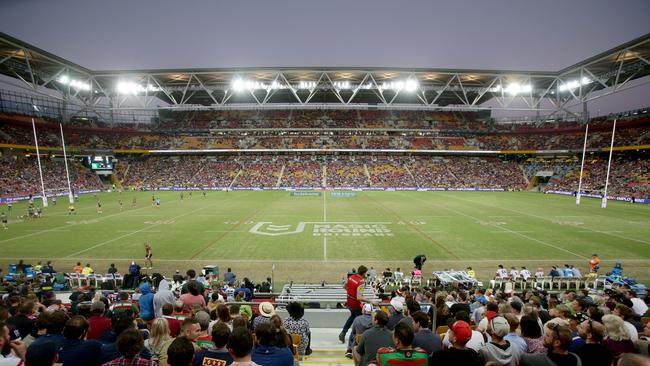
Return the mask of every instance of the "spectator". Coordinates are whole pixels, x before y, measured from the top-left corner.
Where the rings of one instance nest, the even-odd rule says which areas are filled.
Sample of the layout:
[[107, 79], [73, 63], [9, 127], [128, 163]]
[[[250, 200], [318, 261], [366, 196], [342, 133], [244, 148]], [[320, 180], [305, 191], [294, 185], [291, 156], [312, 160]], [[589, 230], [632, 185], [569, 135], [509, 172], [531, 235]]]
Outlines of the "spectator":
[[[296, 334], [300, 336], [300, 342], [298, 345], [298, 354], [301, 356], [306, 354], [310, 344], [311, 332], [309, 322], [304, 317], [304, 307], [299, 302], [291, 302], [285, 307], [289, 315], [282, 324], [289, 334]], [[354, 335], [354, 324], [353, 322], [352, 332]]]
[[253, 348], [253, 336], [249, 329], [244, 327], [234, 328], [228, 340], [228, 349], [233, 359], [233, 364], [237, 366], [257, 366], [259, 365], [252, 361], [251, 352]]
[[440, 336], [429, 329], [429, 318], [425, 313], [418, 311], [413, 314], [412, 316], [414, 323], [414, 338], [412, 343], [413, 347], [418, 347], [424, 349], [430, 357], [435, 352], [442, 349], [442, 342]]
[[510, 326], [507, 320], [503, 317], [497, 316], [488, 321], [488, 327], [487, 332], [491, 337], [491, 341], [484, 346], [479, 352], [481, 358], [485, 363], [490, 362], [495, 362], [500, 365], [505, 365], [516, 366], [519, 364], [522, 354], [518, 347], [505, 340], [504, 338], [510, 331]]
[[606, 336], [603, 342], [612, 355], [615, 361], [619, 358], [622, 353], [636, 353], [636, 349], [627, 331], [623, 320], [618, 316], [611, 314], [607, 314], [602, 317], [602, 321], [606, 331]]
[[151, 360], [158, 362], [164, 345], [167, 342], [171, 339], [169, 327], [167, 320], [163, 318], [156, 318], [153, 322], [151, 326], [151, 337], [144, 341], [144, 347], [147, 348], [151, 355]]
[[43, 322], [46, 330], [45, 334], [39, 337], [30, 345], [28, 349], [34, 347], [39, 347], [46, 342], [50, 342], [54, 344], [58, 350], [65, 339], [62, 333], [68, 318], [66, 314], [62, 311], [54, 311], [52, 312], [46, 312], [39, 315], [38, 322]]
[[111, 320], [104, 316], [105, 308], [105, 303], [98, 301], [100, 302], [93, 302], [91, 306], [91, 316], [87, 319], [89, 323], [89, 328], [87, 338], [88, 339], [100, 340], [104, 333], [111, 330]]
[[158, 286], [158, 291], [155, 293], [153, 301], [154, 307], [154, 312], [156, 317], [161, 317], [163, 314], [162, 308], [164, 304], [170, 304], [173, 306], [176, 300], [174, 293], [170, 289], [170, 285], [168, 281], [163, 278], [160, 282]]
[[[58, 348], [56, 344], [52, 342], [48, 341], [49, 342], [44, 342], [37, 347], [32, 347], [28, 348], [25, 357], [25, 366], [52, 366], [58, 359]], [[5, 363], [0, 362], [0, 364], [5, 365]]]
[[74, 316], [66, 322], [63, 333], [65, 339], [58, 351], [58, 361], [68, 366], [95, 366], [100, 365], [101, 345], [97, 340], [85, 340], [89, 327], [88, 321], [82, 316]]
[[464, 321], [456, 321], [451, 325], [450, 330], [449, 339], [451, 343], [451, 347], [445, 350], [437, 351], [431, 356], [431, 365], [447, 365], [470, 366], [480, 366], [484, 365], [481, 360], [477, 352], [465, 346], [472, 336], [472, 331], [469, 324]]
[[605, 327], [601, 323], [588, 319], [580, 323], [577, 328], [579, 336], [585, 341], [585, 344], [577, 349], [575, 353], [580, 357], [583, 365], [604, 366], [608, 366], [612, 364], [612, 356], [608, 349], [601, 343], [604, 337]]
[[162, 318], [166, 320], [168, 324], [169, 329], [169, 333], [171, 337], [175, 337], [179, 334], [181, 325], [181, 321], [172, 315], [174, 308], [172, 304], [164, 304], [162, 307], [162, 311], [163, 315]]
[[205, 298], [201, 294], [200, 287], [204, 286], [196, 281], [190, 281], [186, 286], [187, 292], [181, 295], [180, 299], [183, 303], [183, 310], [187, 312], [192, 310], [193, 305], [198, 305], [203, 309], [206, 305]]
[[103, 364], [103, 366], [128, 366], [132, 365], [145, 366], [158, 366], [155, 361], [144, 359], [139, 356], [141, 351], [144, 347], [144, 341], [140, 333], [135, 329], [127, 329], [120, 334], [117, 340], [117, 349], [121, 356]]
[[211, 335], [215, 348], [212, 350], [202, 350], [196, 353], [195, 359], [193, 363], [194, 366], [199, 366], [211, 364], [218, 364], [220, 360], [224, 362], [228, 365], [233, 362], [233, 358], [228, 351], [227, 347], [228, 341], [231, 331], [224, 323], [218, 323], [213, 327]]
[[276, 334], [271, 325], [264, 323], [266, 324], [261, 324], [256, 328], [255, 333], [257, 343], [255, 348], [253, 349], [252, 360], [257, 364], [267, 366], [293, 366], [293, 356], [289, 348], [275, 346], [276, 342]]
[[524, 354], [522, 361], [522, 365], [526, 366], [549, 365], [554, 365], [577, 366], [581, 365], [581, 360], [577, 355], [568, 351], [568, 348], [571, 343], [571, 332], [569, 327], [554, 322], [550, 322], [545, 326], [544, 333], [544, 344], [550, 351], [545, 354], [540, 353], [528, 354]]
[[192, 342], [185, 337], [179, 337], [174, 339], [169, 347], [167, 352], [169, 364], [171, 366], [187, 366], [191, 365], [194, 358], [195, 351]]
[[362, 335], [360, 342], [354, 350], [353, 355], [355, 360], [355, 364], [362, 366], [366, 366], [370, 363], [374, 363], [376, 358], [377, 350], [383, 347], [392, 347], [393, 345], [392, 335], [386, 326], [388, 322], [388, 315], [379, 309], [373, 315], [373, 328], [366, 330]]
[[412, 343], [414, 336], [413, 329], [408, 325], [404, 323], [400, 323], [395, 326], [393, 334], [393, 343], [395, 344], [395, 348], [380, 348], [377, 352], [377, 365], [391, 365], [395, 361], [402, 362], [415, 365], [420, 364], [426, 365], [428, 361], [428, 356], [427, 352], [420, 348], [416, 348], [412, 347]]
[[353, 348], [356, 344], [356, 337], [361, 335], [367, 330], [373, 327], [373, 322], [372, 318], [373, 308], [372, 304], [367, 303], [362, 306], [362, 315], [355, 318], [351, 327], [351, 334], [348, 341], [348, 347], [346, 351], [346, 357], [351, 359], [353, 356]]
[[151, 285], [147, 282], [142, 282], [139, 287], [142, 294], [138, 301], [140, 310], [140, 318], [145, 321], [151, 321], [155, 317], [154, 308], [154, 295], [151, 291]]

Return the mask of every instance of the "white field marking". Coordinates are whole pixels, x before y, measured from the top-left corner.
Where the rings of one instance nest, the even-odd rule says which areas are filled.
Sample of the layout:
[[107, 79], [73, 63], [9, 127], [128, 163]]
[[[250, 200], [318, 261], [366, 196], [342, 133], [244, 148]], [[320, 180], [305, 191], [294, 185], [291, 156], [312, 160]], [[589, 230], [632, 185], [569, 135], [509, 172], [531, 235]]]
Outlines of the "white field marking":
[[[326, 222], [327, 220], [327, 202], [326, 200], [327, 192], [324, 192], [323, 197], [323, 221]], [[323, 235], [323, 260], [327, 262], [327, 237]]]
[[[159, 262], [189, 262], [193, 263], [210, 262], [217, 260], [223, 262], [229, 262], [248, 263], [253, 262], [276, 263], [299, 263], [303, 262], [312, 263], [323, 263], [326, 261], [311, 259], [267, 259], [263, 260], [253, 259], [225, 259], [221, 257], [215, 258], [189, 259], [166, 259], [160, 258], [156, 260]], [[532, 259], [492, 259], [469, 258], [458, 260], [453, 259], [447, 260], [427, 260], [427, 263], [458, 263], [481, 262], [495, 263], [514, 262], [537, 263], [535, 262], [552, 263], [584, 263], [582, 259]], [[409, 260], [380, 260], [376, 258], [361, 258], [352, 260], [336, 260], [337, 263], [349, 263], [370, 262], [413, 263]], [[614, 263], [618, 262], [633, 263], [641, 263], [646, 264], [650, 263], [649, 258], [642, 259], [636, 258], [620, 258], [611, 260], [601, 260], [601, 263]], [[133, 257], [125, 258], [106, 258], [88, 257], [84, 258], [80, 257], [73, 260], [104, 261], [132, 261]], [[17, 260], [21, 259], [28, 260], [42, 260], [44, 257], [3, 257], [3, 259], [10, 260]], [[47, 257], [47, 259], [56, 260], [71, 260], [67, 257]]]
[[490, 233], [511, 234], [524, 233], [534, 233], [537, 231], [518, 231], [512, 230], [514, 231], [490, 231]]
[[[19, 236], [7, 239], [1, 240], [0, 239], [0, 243], [8, 242], [11, 241], [35, 235], [42, 233], [48, 232], [55, 231], [58, 228], [53, 228], [54, 229], [47, 229], [32, 233]], [[97, 220], [107, 219], [107, 218], [123, 214], [123, 212], [119, 212], [114, 214], [103, 216], [98, 217]], [[58, 227], [59, 228], [62, 228], [69, 227], [72, 225], [78, 225], [81, 223], [76, 223], [78, 224], [66, 224], [62, 226]], [[143, 209], [149, 207], [143, 207], [132, 210], [133, 211]], [[82, 216], [80, 215], [70, 215], [71, 217], [78, 216]]]
[[[68, 232], [71, 230], [65, 229], [51, 229], [50, 232]], [[24, 229], [22, 230], [29, 231], [40, 231], [43, 229]]]
[[504, 217], [524, 217], [520, 215], [491, 215], [487, 217], [497, 217], [495, 218]]
[[[541, 244], [573, 255], [580, 258], [589, 259], [586, 257], [566, 249], [536, 238], [514, 231], [509, 229], [502, 226], [494, 225], [489, 225], [494, 227], [514, 234], [523, 237], [527, 239]], [[436, 206], [437, 207], [441, 207], [445, 209], [455, 213], [472, 219], [477, 221], [481, 221], [480, 219], [465, 213], [449, 208], [445, 206]], [[419, 196], [417, 199], [423, 201]]]
[[[162, 225], [164, 221], [169, 221], [164, 219], [163, 222], [147, 226], [143, 228], [117, 237], [97, 244], [77, 252], [71, 254], [65, 257], [67, 258], [72, 257], [78, 256], [77, 255], [88, 251], [96, 248], [110, 243], [125, 237], [130, 236], [137, 233], [145, 231], [159, 225]], [[200, 207], [196, 209], [177, 216], [169, 219], [170, 220], [175, 220], [182, 217], [186, 216], [203, 209], [211, 206], [209, 204], [208, 206]], [[222, 201], [218, 203], [224, 203]]]
[[625, 231], [605, 231], [587, 230], [583, 230], [578, 232], [585, 233], [593, 233], [591, 232], [600, 233], [606, 233], [604, 234], [611, 233], [621, 233]]
[[[483, 203], [478, 203], [484, 206], [501, 209], [509, 211], [518, 213], [520, 214], [538, 218], [543, 220], [552, 222], [556, 221], [556, 220], [541, 216], [503, 207], [495, 206]], [[603, 234], [624, 239], [650, 245], [650, 242], [621, 235], [616, 234], [609, 232], [601, 232]], [[571, 226], [575, 226], [576, 228], [585, 229], [592, 232], [600, 232], [597, 230], [582, 226], [578, 227], [577, 225], [568, 225]], [[447, 196], [454, 199], [459, 200], [466, 202], [471, 202], [464, 199], [458, 198], [459, 197]], [[471, 203], [477, 203], [476, 201]]]
[[304, 224], [392, 224], [392, 222], [386, 222], [364, 221], [303, 221]]

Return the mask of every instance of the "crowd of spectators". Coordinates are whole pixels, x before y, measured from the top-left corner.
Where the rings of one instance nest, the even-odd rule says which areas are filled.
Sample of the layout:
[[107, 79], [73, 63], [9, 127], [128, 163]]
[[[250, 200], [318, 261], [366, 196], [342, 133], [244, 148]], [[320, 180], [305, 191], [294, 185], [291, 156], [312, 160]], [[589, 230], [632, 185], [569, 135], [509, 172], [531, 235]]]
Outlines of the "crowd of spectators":
[[[128, 128], [121, 126], [111, 128], [95, 123], [83, 126], [78, 123], [66, 124], [64, 131], [67, 145], [72, 148], [117, 149], [198, 149], [218, 148], [239, 149], [398, 149], [421, 150], [439, 149], [444, 150], [548, 150], [581, 149], [583, 144], [584, 128], [574, 123], [546, 123], [531, 125], [503, 125], [488, 123], [484, 117], [466, 112], [321, 111], [190, 111], [172, 113], [173, 120]], [[637, 118], [619, 122], [615, 140], [615, 146], [636, 146], [650, 143], [649, 118]], [[0, 129], [0, 143], [12, 143], [33, 146], [33, 136], [30, 123], [3, 119]], [[605, 148], [609, 146], [611, 135], [611, 120], [593, 122], [587, 148]], [[57, 124], [40, 120], [37, 127], [40, 145], [58, 148], [61, 144]]]
[[[2, 282], [3, 297], [0, 301], [0, 365], [23, 366], [53, 365], [55, 361], [65, 366], [122, 365], [167, 365], [174, 366], [230, 364], [247, 358], [260, 365], [294, 366], [294, 360], [310, 354], [311, 332], [309, 322], [303, 318], [304, 306], [298, 303], [289, 303], [286, 307], [289, 315], [282, 319], [270, 301], [253, 306], [241, 302], [251, 302], [254, 293], [258, 296], [271, 291], [268, 280], [256, 286], [248, 278], [238, 281], [230, 270], [222, 280], [213, 274], [203, 275], [188, 269], [186, 278], [177, 271], [173, 278], [139, 277], [136, 291], [103, 291], [90, 286], [74, 287], [67, 304], [57, 299], [48, 282], [30, 281], [21, 276], [16, 283]], [[300, 335], [300, 342], [294, 345], [290, 334]]]
[[[0, 157], [0, 196], [11, 196], [35, 194], [41, 192], [41, 185], [36, 156], [26, 157], [8, 156]], [[60, 159], [53, 159], [46, 155], [41, 157], [41, 165], [43, 173], [43, 181], [49, 195], [68, 191], [68, 187], [64, 161]], [[68, 165], [71, 187], [74, 191], [102, 189], [103, 186], [98, 176], [85, 167], [79, 161], [69, 160]]]

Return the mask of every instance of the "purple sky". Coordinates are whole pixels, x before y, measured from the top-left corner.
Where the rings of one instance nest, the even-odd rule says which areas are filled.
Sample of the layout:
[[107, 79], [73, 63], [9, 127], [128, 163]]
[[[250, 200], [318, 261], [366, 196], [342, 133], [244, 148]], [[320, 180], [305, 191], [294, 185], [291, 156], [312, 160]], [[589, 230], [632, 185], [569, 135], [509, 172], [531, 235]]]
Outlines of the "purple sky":
[[1, 0], [0, 5], [0, 31], [22, 40], [93, 70], [124, 69], [311, 66], [392, 67], [540, 70], [555, 71], [650, 32], [650, 0], [551, 0], [537, 1], [515, 0], [461, 0], [445, 1], [423, 0], [325, 0], [244, 0], [228, 1], [206, 0], [185, 1], [177, 0]]

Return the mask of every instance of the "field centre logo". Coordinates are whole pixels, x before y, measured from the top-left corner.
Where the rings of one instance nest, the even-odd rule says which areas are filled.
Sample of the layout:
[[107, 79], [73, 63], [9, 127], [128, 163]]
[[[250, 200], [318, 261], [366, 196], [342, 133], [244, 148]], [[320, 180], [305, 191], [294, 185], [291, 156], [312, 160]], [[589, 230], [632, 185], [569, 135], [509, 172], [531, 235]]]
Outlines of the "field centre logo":
[[303, 232], [305, 227], [305, 222], [299, 222], [297, 226], [291, 231], [291, 225], [273, 225], [272, 222], [258, 222], [248, 231], [253, 234], [272, 236], [286, 235], [297, 234]]
[[296, 225], [275, 225], [271, 222], [258, 222], [248, 231], [253, 234], [272, 236], [289, 235], [302, 233], [307, 225], [312, 225], [312, 236], [370, 237], [377, 237], [394, 236], [392, 229], [388, 226], [392, 222], [300, 222]]

